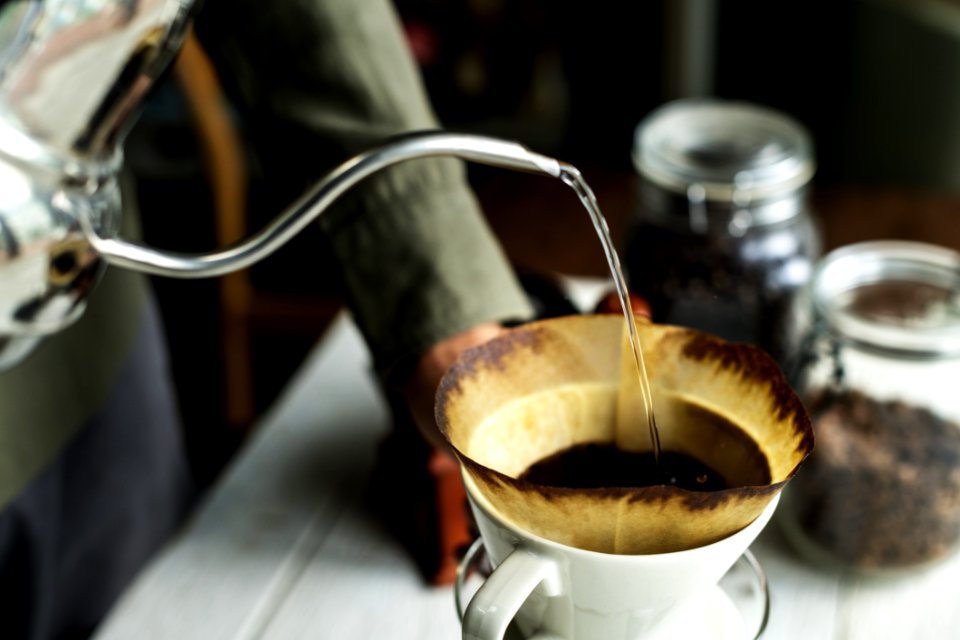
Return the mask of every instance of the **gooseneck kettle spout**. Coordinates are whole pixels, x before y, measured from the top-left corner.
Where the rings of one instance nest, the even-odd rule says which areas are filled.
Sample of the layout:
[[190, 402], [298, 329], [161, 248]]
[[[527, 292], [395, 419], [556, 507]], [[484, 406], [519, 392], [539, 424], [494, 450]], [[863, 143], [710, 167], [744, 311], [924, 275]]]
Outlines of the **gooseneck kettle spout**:
[[[164, 251], [118, 238], [120, 202], [117, 174], [121, 165], [119, 154], [105, 162], [88, 164], [83, 176], [71, 176], [65, 167], [47, 183], [60, 183], [44, 198], [45, 207], [31, 207], [24, 216], [23, 206], [9, 212], [0, 209], [0, 244], [8, 240], [7, 248], [0, 247], [0, 313], [0, 349], [0, 370], [12, 365], [28, 353], [39, 337], [64, 329], [81, 315], [87, 298], [105, 264], [159, 276], [186, 278], [212, 277], [243, 269], [270, 255], [323, 213], [335, 200], [365, 178], [393, 164], [415, 159], [438, 156], [454, 157], [498, 167], [556, 177], [569, 170], [568, 165], [532, 151], [517, 143], [483, 136], [439, 131], [406, 134], [350, 159], [335, 168], [312, 189], [258, 233], [231, 246], [208, 253], [188, 254]], [[26, 252], [8, 230], [28, 225], [27, 216], [34, 216], [43, 235], [32, 239], [34, 247]], [[0, 148], [0, 181], [3, 177], [3, 156]], [[0, 139], [4, 129], [0, 122]]]
[[113, 237], [100, 236], [86, 215], [80, 218], [89, 244], [109, 264], [155, 275], [184, 278], [197, 278], [221, 275], [248, 267], [274, 252], [320, 215], [339, 197], [365, 178], [391, 165], [410, 160], [434, 156], [448, 156], [493, 166], [556, 177], [560, 176], [562, 164], [556, 160], [529, 150], [518, 143], [477, 135], [437, 131], [412, 133], [394, 139], [381, 146], [358, 155], [338, 166], [301, 198], [258, 233], [230, 247], [215, 252], [199, 254], [182, 254], [159, 250]]

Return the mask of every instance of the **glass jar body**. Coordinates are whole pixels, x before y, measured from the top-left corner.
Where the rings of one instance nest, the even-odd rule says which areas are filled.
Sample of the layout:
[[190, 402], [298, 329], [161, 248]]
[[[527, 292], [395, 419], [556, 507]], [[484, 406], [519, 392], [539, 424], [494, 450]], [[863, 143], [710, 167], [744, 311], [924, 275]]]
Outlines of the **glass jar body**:
[[[811, 417], [816, 439], [815, 449], [785, 491], [778, 515], [788, 538], [804, 556], [829, 567], [868, 575], [900, 573], [948, 558], [960, 548], [960, 392], [960, 354], [956, 347], [960, 329], [960, 317], [955, 309], [960, 257], [949, 251], [911, 243], [861, 243], [832, 253], [817, 270], [806, 307], [812, 320], [806, 330], [796, 384]], [[943, 264], [935, 265], [932, 256], [945, 257]]]
[[[796, 303], [796, 295], [808, 281], [821, 249], [819, 232], [806, 205], [803, 191], [791, 194], [790, 201], [776, 205], [791, 208], [792, 212], [773, 222], [759, 224], [750, 222], [750, 209], [737, 208], [728, 203], [691, 203], [686, 198], [652, 193], [657, 188], [640, 178], [640, 207], [628, 228], [624, 246], [624, 261], [630, 288], [649, 301], [657, 322], [687, 326], [711, 333], [729, 341], [751, 343], [763, 348], [783, 365], [790, 348], [790, 339], [796, 332], [791, 315]], [[702, 216], [690, 210], [702, 207]]]

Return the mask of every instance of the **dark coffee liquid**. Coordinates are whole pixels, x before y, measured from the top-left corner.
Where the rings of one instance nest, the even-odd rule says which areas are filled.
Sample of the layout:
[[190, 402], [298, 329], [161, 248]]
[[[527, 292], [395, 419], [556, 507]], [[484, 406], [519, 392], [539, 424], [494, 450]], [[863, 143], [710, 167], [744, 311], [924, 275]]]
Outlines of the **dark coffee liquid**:
[[[571, 488], [645, 487], [666, 485], [694, 491], [715, 491], [729, 488], [767, 485], [771, 480], [770, 467], [765, 455], [754, 440], [738, 426], [721, 416], [701, 406], [684, 402], [672, 406], [674, 421], [670, 426], [666, 448], [660, 451], [659, 465], [652, 452], [631, 452], [618, 449], [613, 442], [584, 443], [555, 453], [531, 465], [519, 478], [541, 485]], [[690, 454], [680, 452], [670, 446], [672, 442], [698, 447]]]
[[565, 449], [534, 464], [523, 473], [521, 479], [537, 484], [557, 487], [580, 488], [639, 487], [667, 485], [693, 491], [715, 491], [729, 488], [728, 483], [720, 473], [693, 457], [683, 453], [662, 450], [658, 462], [652, 452], [629, 452], [618, 449], [614, 444], [587, 443]]

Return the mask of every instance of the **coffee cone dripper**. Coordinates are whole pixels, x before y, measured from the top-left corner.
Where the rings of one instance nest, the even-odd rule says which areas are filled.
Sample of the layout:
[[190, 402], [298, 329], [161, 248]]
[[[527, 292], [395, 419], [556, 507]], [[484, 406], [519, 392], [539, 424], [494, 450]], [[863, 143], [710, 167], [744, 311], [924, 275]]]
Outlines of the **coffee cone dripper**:
[[[620, 316], [566, 316], [521, 326], [465, 354], [443, 379], [438, 397], [438, 421], [468, 477], [498, 513], [518, 527], [555, 542], [587, 550], [621, 554], [646, 554], [685, 550], [719, 541], [753, 522], [794, 475], [813, 447], [814, 437], [806, 411], [772, 359], [754, 346], [731, 344], [689, 329], [638, 322], [663, 449], [685, 453], [712, 466], [728, 480], [728, 489], [700, 492], [671, 486], [572, 488], [537, 485], [519, 478], [533, 463], [577, 444], [616, 442], [624, 321]], [[637, 432], [646, 433], [646, 424], [637, 423]]]

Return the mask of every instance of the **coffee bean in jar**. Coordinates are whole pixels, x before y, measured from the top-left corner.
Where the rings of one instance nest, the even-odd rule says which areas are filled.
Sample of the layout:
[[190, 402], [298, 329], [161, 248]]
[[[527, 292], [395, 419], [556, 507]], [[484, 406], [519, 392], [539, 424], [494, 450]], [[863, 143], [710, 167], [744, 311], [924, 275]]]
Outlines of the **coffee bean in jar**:
[[866, 569], [909, 566], [942, 558], [952, 551], [960, 535], [960, 424], [945, 420], [927, 409], [896, 401], [879, 401], [855, 391], [837, 394], [830, 391], [808, 401], [817, 439], [817, 449], [807, 463], [794, 497], [797, 523], [814, 543], [846, 564]]
[[819, 234], [807, 208], [806, 189], [814, 171], [812, 144], [804, 127], [786, 115], [758, 105], [712, 99], [687, 99], [670, 102], [649, 114], [637, 128], [633, 160], [638, 173], [638, 206], [625, 238], [624, 259], [631, 289], [649, 301], [658, 322], [694, 327], [730, 341], [752, 343], [768, 351], [783, 365], [789, 337], [794, 334], [790, 313], [796, 293], [807, 282], [820, 251]]
[[833, 251], [819, 265], [809, 290], [809, 318], [800, 373], [801, 392], [812, 420], [818, 445], [785, 494], [778, 514], [787, 536], [801, 553], [830, 567], [867, 574], [903, 571], [951, 556], [960, 548], [960, 397], [955, 388], [960, 375], [960, 255], [946, 248], [916, 243], [891, 241], [859, 243]]

